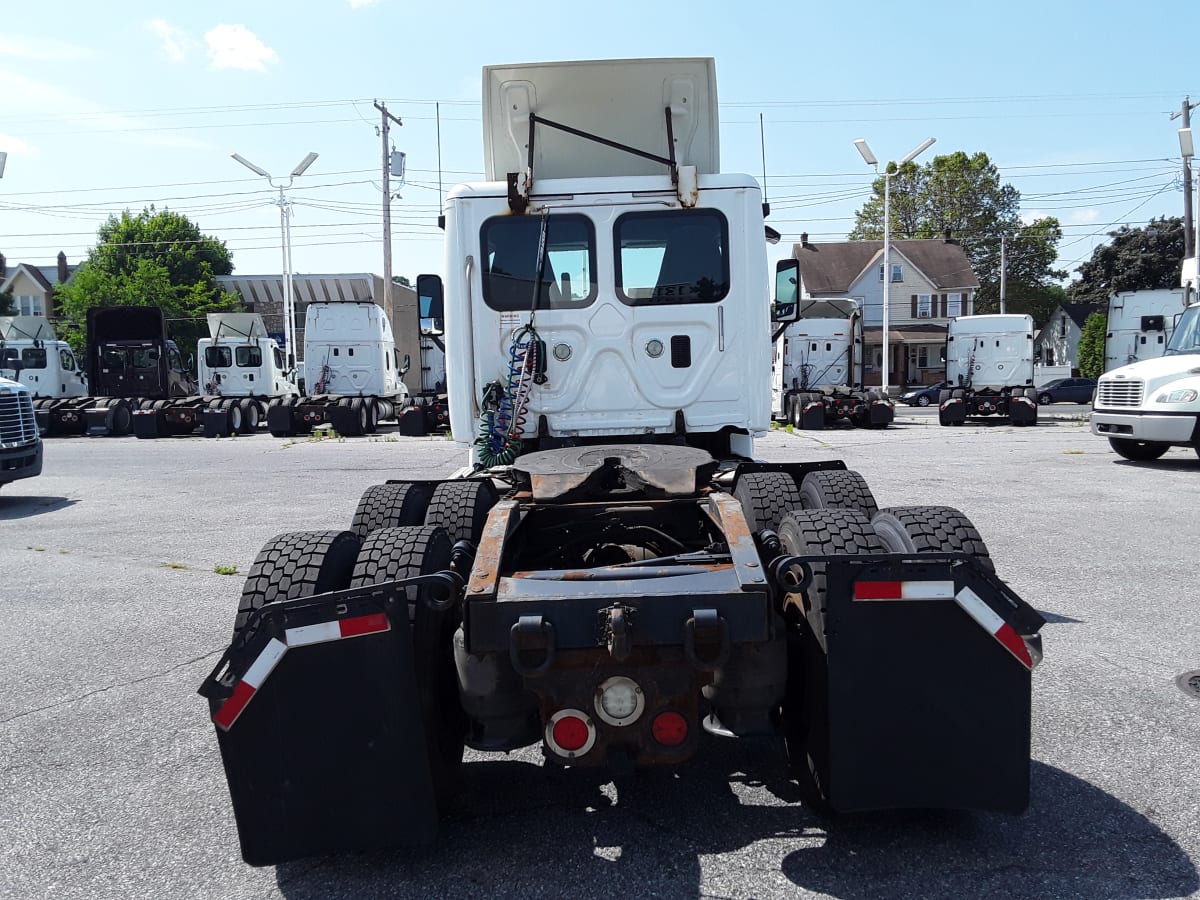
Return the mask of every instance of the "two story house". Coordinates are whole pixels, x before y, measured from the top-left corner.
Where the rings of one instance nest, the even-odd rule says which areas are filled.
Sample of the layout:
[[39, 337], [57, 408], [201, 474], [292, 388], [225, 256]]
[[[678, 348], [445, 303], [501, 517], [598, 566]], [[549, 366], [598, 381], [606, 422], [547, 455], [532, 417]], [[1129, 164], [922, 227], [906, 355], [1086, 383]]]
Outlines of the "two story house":
[[[949, 237], [931, 240], [895, 240], [890, 242], [890, 289], [888, 349], [888, 385], [932, 384], [946, 377], [942, 358], [949, 318], [973, 314], [979, 282], [962, 247]], [[802, 234], [800, 243], [793, 245], [793, 256], [799, 261], [802, 297], [812, 299], [852, 297], [858, 301], [864, 315], [865, 382], [880, 385], [884, 362], [882, 348], [882, 312], [884, 281], [882, 240], [849, 241], [813, 244]]]
[[58, 313], [54, 300], [55, 286], [68, 283], [79, 266], [67, 264], [65, 253], [59, 252], [56, 266], [40, 266], [28, 263], [9, 264], [4, 256], [0, 253], [0, 293], [12, 293], [17, 315], [56, 317]]

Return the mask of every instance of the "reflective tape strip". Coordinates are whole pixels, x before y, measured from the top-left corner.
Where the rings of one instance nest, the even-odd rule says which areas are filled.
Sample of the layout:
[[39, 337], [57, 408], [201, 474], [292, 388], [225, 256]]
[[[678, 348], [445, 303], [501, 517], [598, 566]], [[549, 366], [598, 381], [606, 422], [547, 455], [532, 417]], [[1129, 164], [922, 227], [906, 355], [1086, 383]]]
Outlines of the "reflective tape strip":
[[217, 727], [227, 731], [237, 719], [289, 648], [305, 646], [388, 631], [391, 626], [385, 612], [371, 614], [289, 629], [285, 631], [283, 642], [273, 637], [235, 686], [232, 693], [212, 718]]
[[954, 585], [952, 581], [893, 581], [883, 582], [857, 581], [854, 588], [854, 600], [914, 600], [951, 599], [955, 597]]
[[960, 606], [979, 624], [1001, 644], [1028, 669], [1032, 670], [1033, 666], [1032, 656], [1022, 637], [978, 596], [969, 587], [965, 587], [954, 597]]
[[391, 628], [386, 613], [374, 613], [366, 615], [313, 625], [287, 629], [284, 634], [289, 647], [303, 646], [387, 631]]
[[241, 714], [247, 705], [286, 652], [289, 647], [278, 639], [272, 638], [241, 679], [235, 684], [233, 692], [213, 717], [214, 723], [220, 728], [227, 731]]

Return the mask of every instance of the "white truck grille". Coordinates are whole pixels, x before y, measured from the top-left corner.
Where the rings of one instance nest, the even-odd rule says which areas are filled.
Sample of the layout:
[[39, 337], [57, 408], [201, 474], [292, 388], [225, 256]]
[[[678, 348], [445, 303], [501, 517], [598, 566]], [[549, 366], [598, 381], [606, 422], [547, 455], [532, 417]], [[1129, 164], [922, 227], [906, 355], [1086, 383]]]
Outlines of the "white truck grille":
[[5, 448], [17, 447], [35, 443], [39, 437], [30, 393], [22, 392], [12, 392], [0, 392], [0, 447]]
[[1139, 407], [1143, 401], [1144, 384], [1141, 379], [1102, 379], [1098, 386], [1096, 405], [1107, 407]]

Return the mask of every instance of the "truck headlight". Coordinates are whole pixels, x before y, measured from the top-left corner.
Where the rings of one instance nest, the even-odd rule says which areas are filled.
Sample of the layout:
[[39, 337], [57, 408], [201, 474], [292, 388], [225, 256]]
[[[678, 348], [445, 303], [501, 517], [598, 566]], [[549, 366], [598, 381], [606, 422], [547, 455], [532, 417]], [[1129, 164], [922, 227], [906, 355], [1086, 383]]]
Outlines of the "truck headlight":
[[1196, 390], [1192, 389], [1180, 389], [1161, 394], [1156, 397], [1156, 402], [1161, 403], [1189, 403], [1195, 401], [1198, 395]]

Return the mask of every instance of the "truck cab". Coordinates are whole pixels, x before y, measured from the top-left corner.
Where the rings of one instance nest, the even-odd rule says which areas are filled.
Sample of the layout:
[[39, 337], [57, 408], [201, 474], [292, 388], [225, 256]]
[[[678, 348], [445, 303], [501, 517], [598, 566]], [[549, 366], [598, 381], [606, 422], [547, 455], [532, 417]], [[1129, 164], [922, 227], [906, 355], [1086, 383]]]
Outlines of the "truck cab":
[[28, 388], [34, 399], [61, 397], [82, 397], [88, 394], [87, 379], [69, 345], [64, 341], [59, 340], [51, 324], [45, 318], [38, 316], [0, 317], [0, 376], [22, 383]]
[[1183, 279], [1184, 297], [1189, 303], [1178, 320], [1162, 357], [1142, 360], [1104, 373], [1099, 379], [1091, 417], [1091, 429], [1094, 434], [1108, 438], [1112, 450], [1125, 459], [1143, 461], [1158, 459], [1172, 446], [1191, 447], [1200, 455], [1200, 303], [1195, 290], [1196, 260], [1185, 260]]
[[299, 394], [292, 374], [287, 369], [283, 351], [276, 341], [267, 334], [261, 316], [254, 313], [210, 313], [208, 317], [210, 337], [199, 340], [197, 347], [198, 381], [203, 394], [210, 396], [249, 397], [279, 397]]
[[25, 385], [0, 376], [0, 487], [15, 480], [37, 476], [42, 472], [43, 447], [33, 408], [31, 393]]
[[385, 397], [408, 394], [400, 371], [404, 362], [397, 359], [391, 324], [385, 311], [373, 302], [316, 302], [309, 305], [306, 315], [304, 342], [304, 371], [306, 392], [310, 395], [370, 396]]
[[943, 425], [960, 425], [969, 417], [995, 416], [1009, 419], [1014, 426], [1037, 425], [1036, 390], [1034, 386], [1034, 324], [1031, 316], [1019, 314], [994, 314], [956, 317], [949, 322], [945, 356], [947, 377], [952, 386], [942, 391], [939, 402], [939, 422]]

